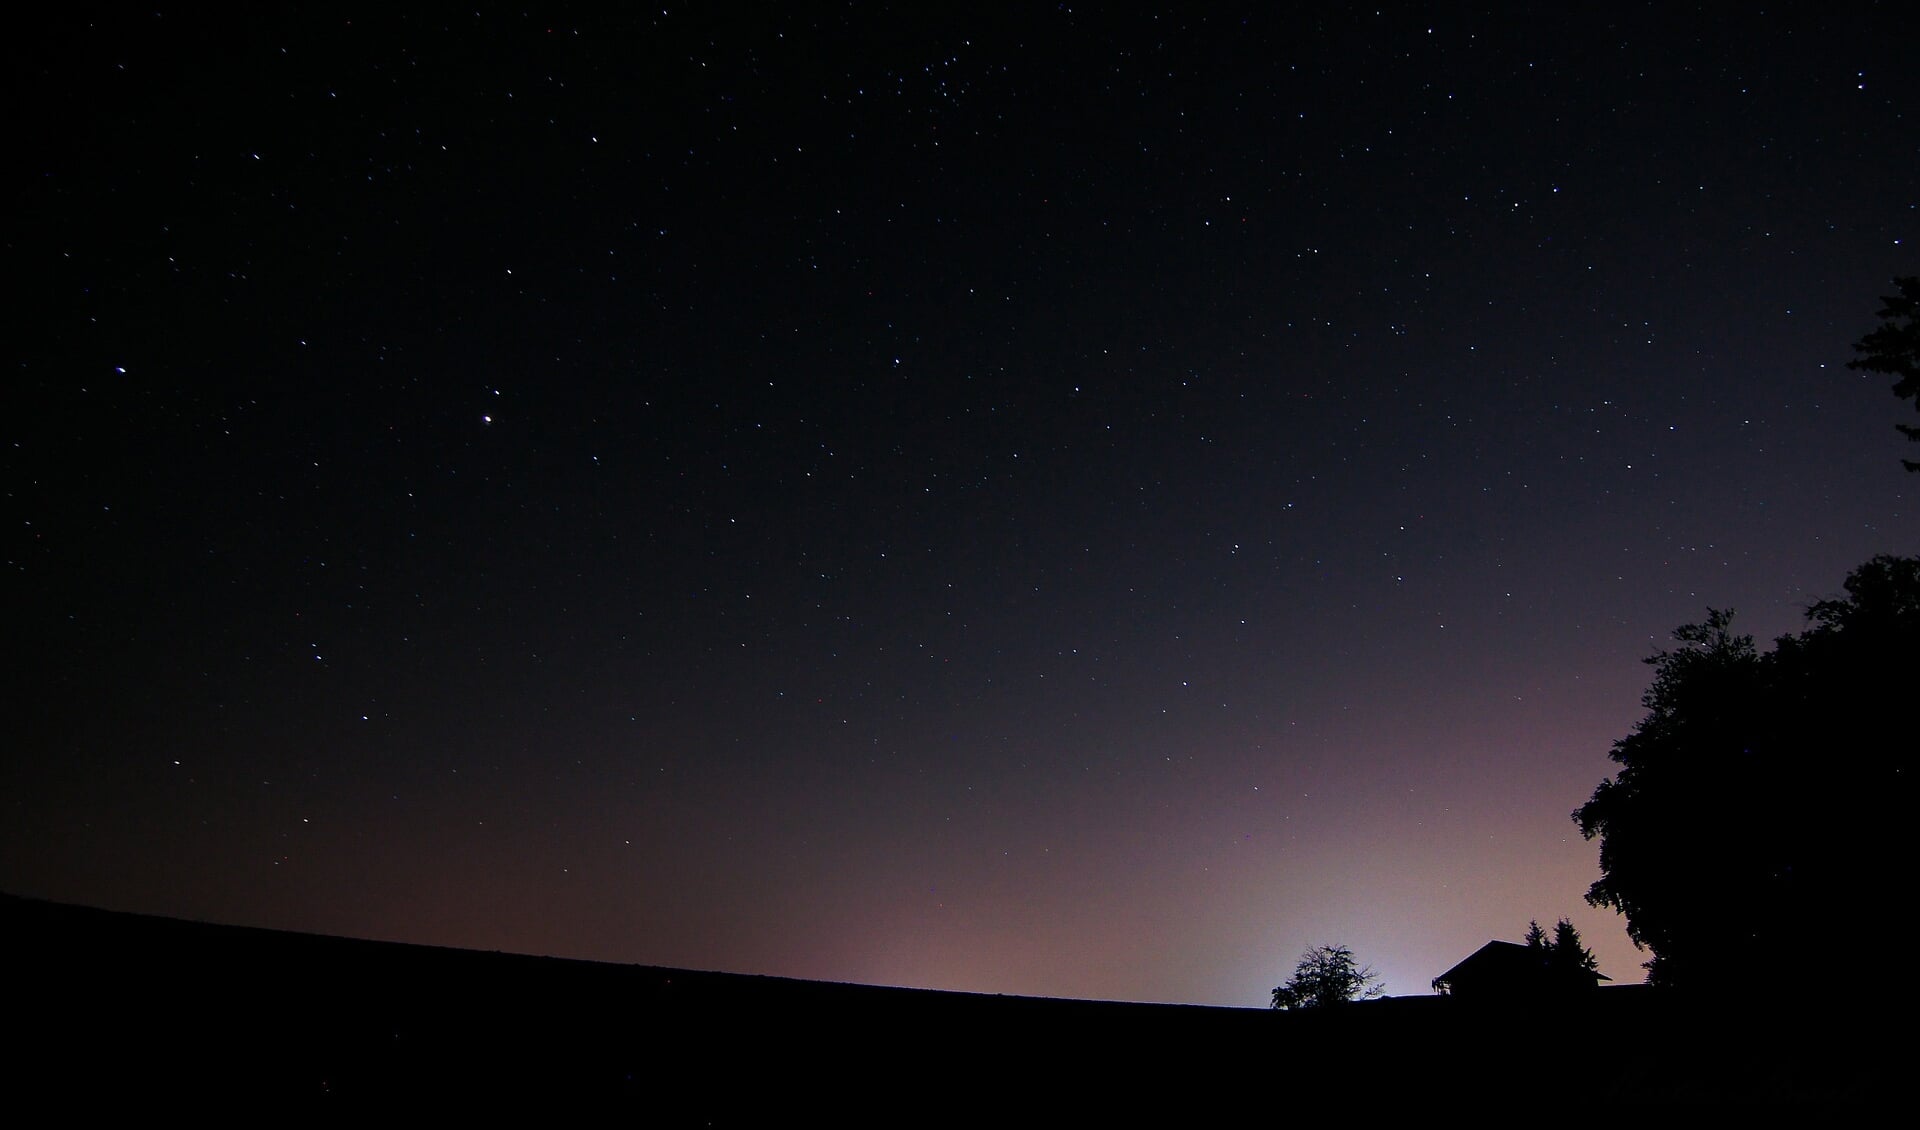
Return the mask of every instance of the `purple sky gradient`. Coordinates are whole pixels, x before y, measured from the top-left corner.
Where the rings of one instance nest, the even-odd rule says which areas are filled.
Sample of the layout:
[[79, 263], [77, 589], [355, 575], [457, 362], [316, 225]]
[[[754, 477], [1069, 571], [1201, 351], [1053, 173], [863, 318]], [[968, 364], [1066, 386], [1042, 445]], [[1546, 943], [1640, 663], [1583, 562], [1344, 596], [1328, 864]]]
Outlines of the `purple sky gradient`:
[[1914, 553], [1920, 530], [1886, 381], [1844, 368], [1920, 234], [1920, 115], [1887, 8], [1718, 23], [1653, 14], [1083, 15], [935, 19], [857, 5], [823, 13], [713, 8], [608, 18], [486, 9], [460, 18], [45, 16], [6, 47], [18, 114], [8, 258], [32, 292], [13, 306], [6, 443], [9, 752], [0, 761], [0, 887], [21, 894], [243, 924], [618, 961], [987, 992], [1261, 1006], [1307, 947], [1341, 942], [1407, 995], [1485, 941], [1570, 916], [1616, 981], [1641, 976], [1619, 918], [1583, 904], [1598, 854], [1570, 822], [1640, 713], [1646, 656], [1713, 605], [1770, 640], [1874, 553]]

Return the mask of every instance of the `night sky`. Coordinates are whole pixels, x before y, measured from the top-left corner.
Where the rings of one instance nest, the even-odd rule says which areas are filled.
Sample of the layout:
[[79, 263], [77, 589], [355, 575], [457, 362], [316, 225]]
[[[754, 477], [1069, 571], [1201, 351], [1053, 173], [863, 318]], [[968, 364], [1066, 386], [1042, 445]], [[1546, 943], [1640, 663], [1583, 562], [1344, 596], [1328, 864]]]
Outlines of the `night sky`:
[[1920, 272], [1920, 110], [1904, 3], [1678, 15], [1664, 6], [1282, 14], [1280, 4], [1162, 12], [1035, 5], [930, 18], [911, 4], [435, 13], [56, 11], [7, 35], [5, 502], [0, 890], [94, 905], [277, 928], [639, 963], [988, 992], [1261, 1006], [1308, 946], [1343, 942], [1407, 995], [1485, 941], [1570, 915], [1616, 981], [1642, 975], [1618, 917], [1583, 904], [1598, 858], [1570, 820], [1639, 716], [1649, 654], [1713, 605], [1770, 640], [1872, 554], [1920, 551], [1920, 516], [1888, 378], [1845, 369], [1895, 275]]

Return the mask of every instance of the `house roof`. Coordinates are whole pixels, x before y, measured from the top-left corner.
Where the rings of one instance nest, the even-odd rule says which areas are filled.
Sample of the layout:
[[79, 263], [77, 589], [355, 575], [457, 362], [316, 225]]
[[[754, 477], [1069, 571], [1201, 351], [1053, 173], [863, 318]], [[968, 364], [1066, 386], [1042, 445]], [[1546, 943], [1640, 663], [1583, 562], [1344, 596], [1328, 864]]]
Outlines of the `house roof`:
[[[1536, 981], [1547, 971], [1539, 952], [1523, 944], [1494, 940], [1487, 943], [1435, 979], [1435, 983], [1444, 982], [1457, 984], [1463, 981], [1499, 981], [1509, 983], [1522, 983], [1532, 980]], [[1596, 980], [1611, 980], [1603, 974], [1594, 971], [1591, 976]]]
[[1539, 968], [1539, 960], [1530, 948], [1521, 944], [1494, 940], [1487, 943], [1438, 977], [1438, 981], [1455, 981], [1463, 976], [1470, 978], [1485, 976], [1528, 975]]

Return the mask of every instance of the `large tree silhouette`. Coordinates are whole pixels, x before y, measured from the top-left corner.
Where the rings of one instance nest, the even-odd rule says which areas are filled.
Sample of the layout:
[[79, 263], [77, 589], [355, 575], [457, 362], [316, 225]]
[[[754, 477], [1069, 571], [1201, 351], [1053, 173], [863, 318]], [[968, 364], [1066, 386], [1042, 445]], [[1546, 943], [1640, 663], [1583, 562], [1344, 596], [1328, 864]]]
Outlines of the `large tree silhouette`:
[[[1853, 345], [1858, 356], [1848, 368], [1888, 374], [1895, 377], [1893, 392], [1900, 398], [1914, 401], [1915, 410], [1920, 411], [1920, 275], [1893, 279], [1898, 294], [1883, 297], [1884, 307], [1878, 312], [1883, 324]], [[1920, 426], [1896, 424], [1897, 428], [1911, 440], [1920, 442]], [[1920, 471], [1920, 461], [1902, 459], [1907, 471]]]
[[1739, 987], [1761, 976], [1773, 981], [1846, 938], [1860, 916], [1903, 889], [1914, 853], [1901, 832], [1909, 812], [1916, 738], [1912, 708], [1920, 682], [1920, 558], [1879, 557], [1855, 570], [1846, 583], [1847, 597], [1812, 605], [1810, 630], [1780, 639], [1767, 654], [1731, 629], [1732, 612], [1710, 609], [1707, 620], [1675, 631], [1680, 646], [1650, 657], [1656, 676], [1642, 701], [1649, 713], [1610, 753], [1620, 767], [1573, 816], [1587, 838], [1599, 838], [1602, 876], [1588, 891], [1588, 902], [1622, 912], [1635, 943], [1651, 951], [1650, 980], [1675, 985]]

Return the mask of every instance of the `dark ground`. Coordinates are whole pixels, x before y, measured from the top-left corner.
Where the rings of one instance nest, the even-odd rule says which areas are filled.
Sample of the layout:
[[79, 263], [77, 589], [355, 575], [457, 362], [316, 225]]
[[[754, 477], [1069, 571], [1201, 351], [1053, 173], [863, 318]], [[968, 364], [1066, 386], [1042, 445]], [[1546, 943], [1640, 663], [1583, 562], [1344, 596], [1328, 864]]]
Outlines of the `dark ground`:
[[1637, 986], [1602, 989], [1579, 1001], [1486, 1011], [1435, 997], [1387, 999], [1321, 1014], [984, 996], [822, 983], [399, 945], [182, 922], [0, 896], [8, 965], [6, 1092], [15, 1111], [185, 1110], [271, 1116], [380, 1109], [614, 1111], [665, 1124], [757, 1124], [788, 1120], [898, 1124], [1262, 1118], [1304, 1113], [1363, 1115], [1385, 1111], [1650, 1112], [1665, 1109], [1781, 1116], [1848, 1116], [1890, 1106], [1904, 1088], [1903, 1041], [1871, 1037], [1888, 1017], [1851, 1010], [1693, 1002]]

